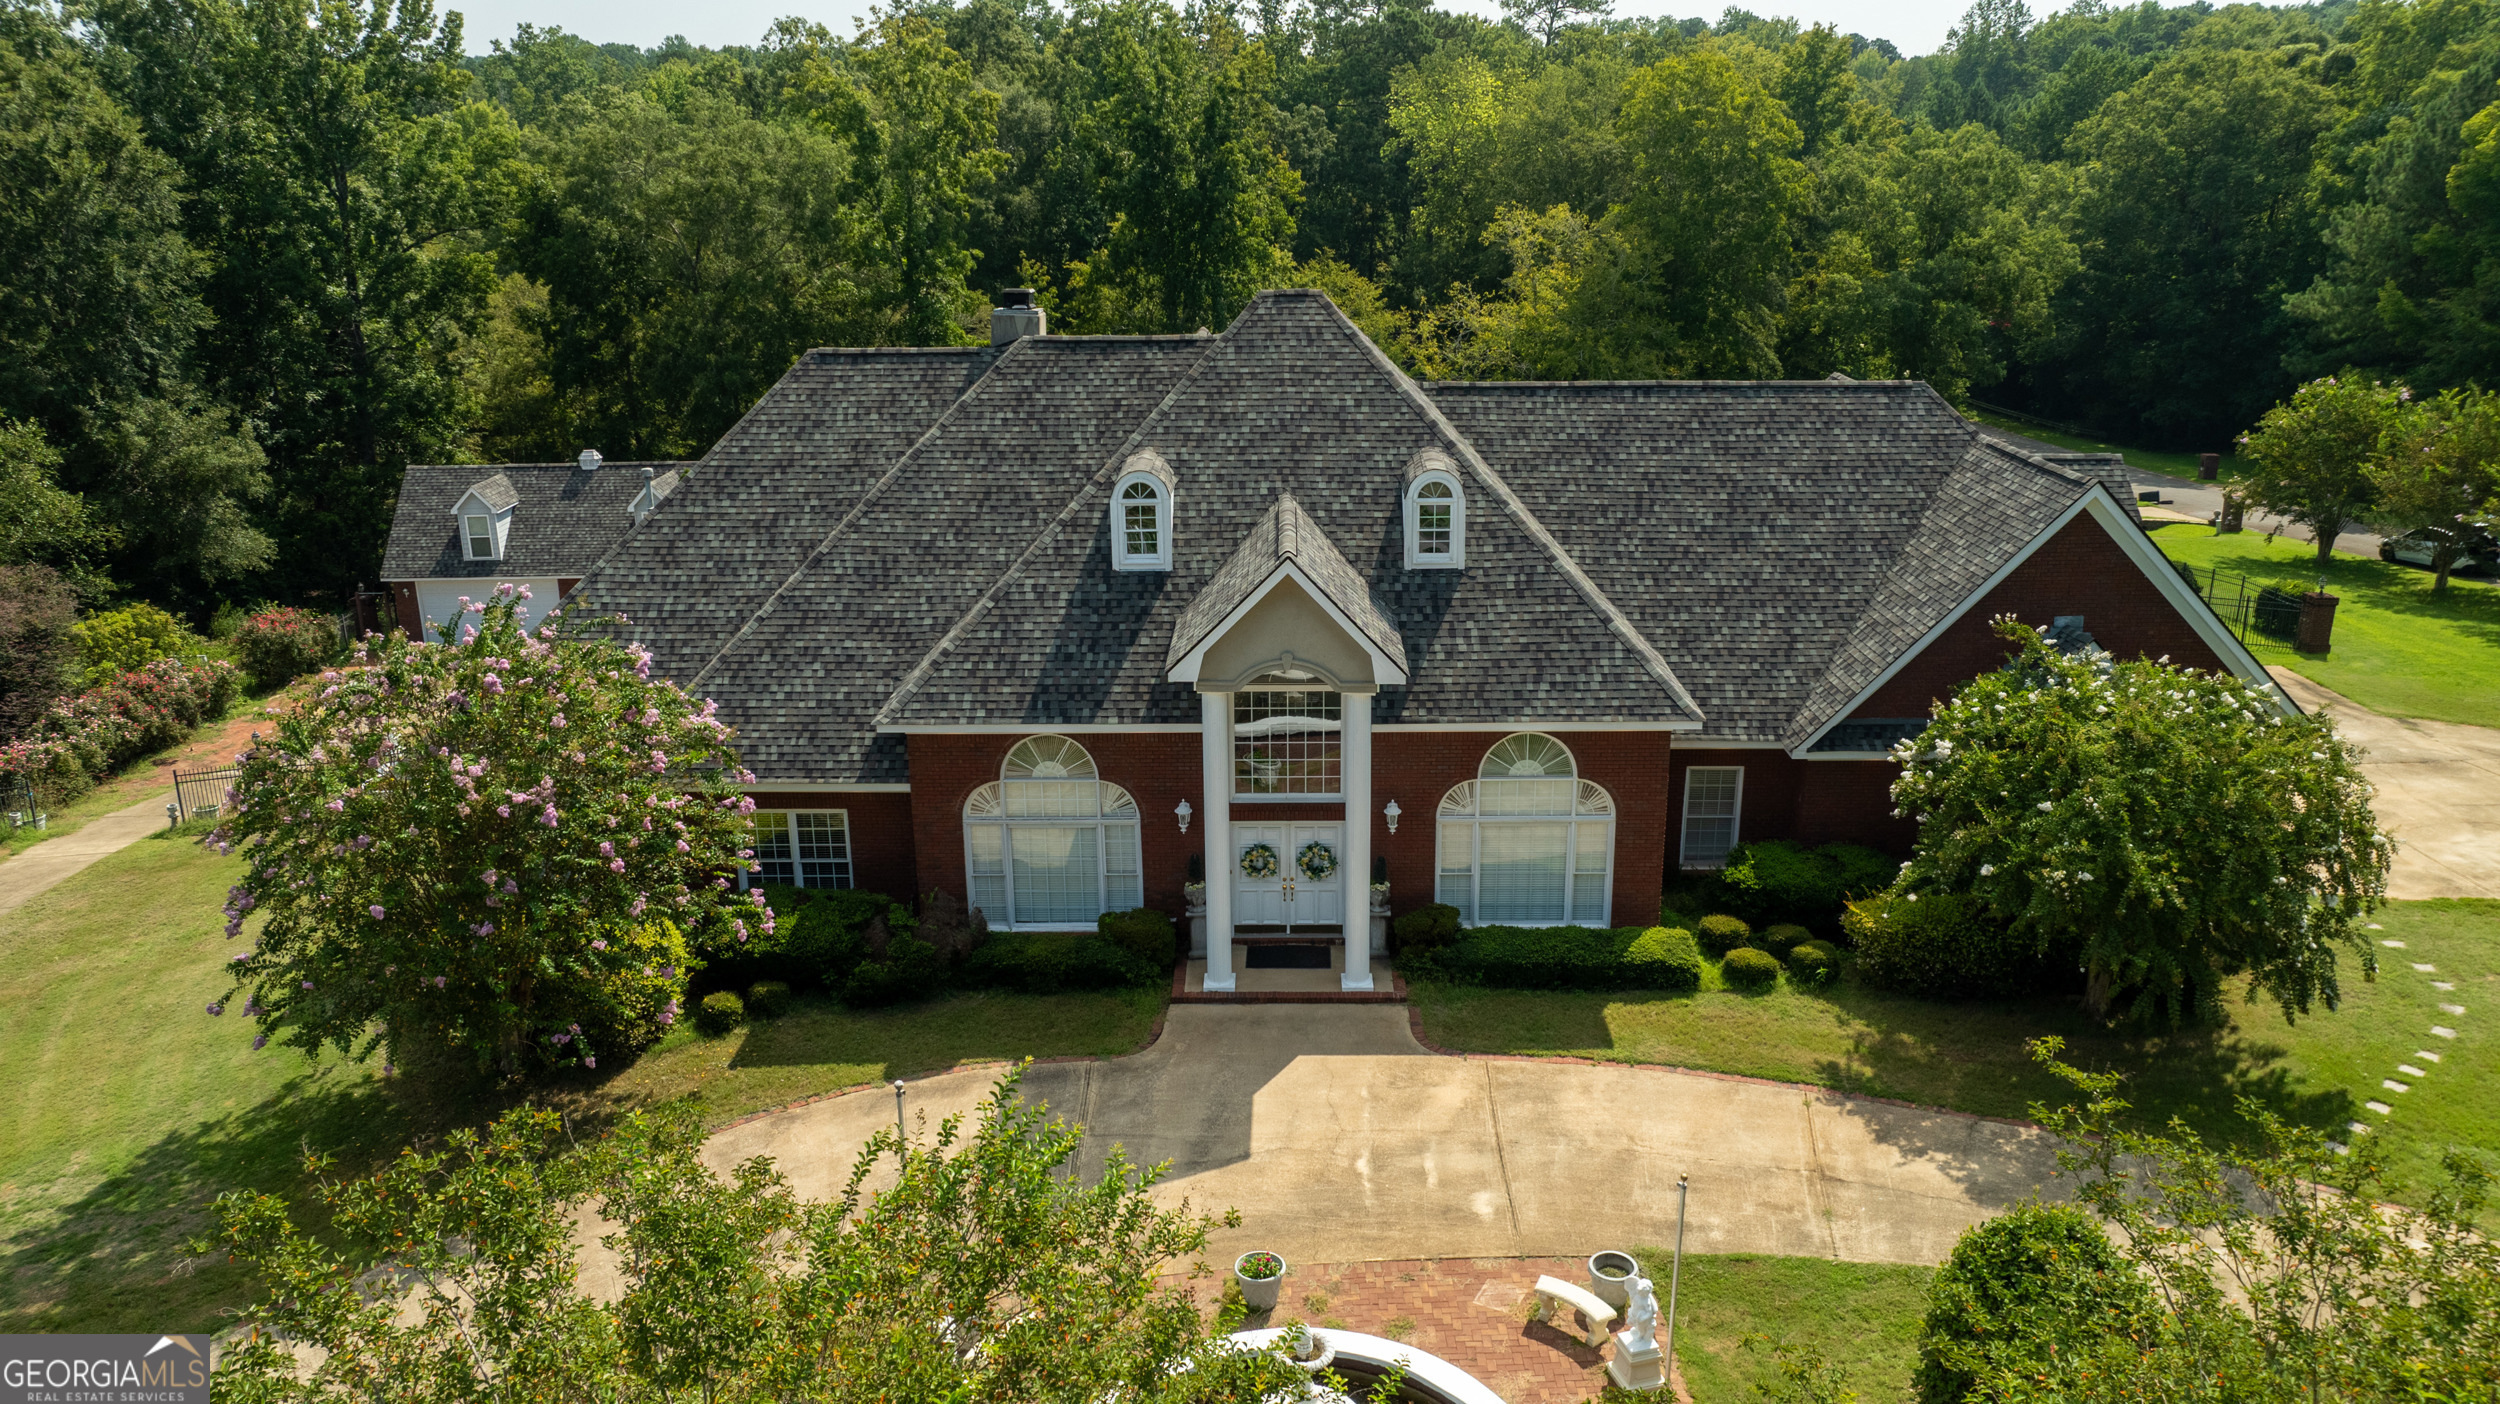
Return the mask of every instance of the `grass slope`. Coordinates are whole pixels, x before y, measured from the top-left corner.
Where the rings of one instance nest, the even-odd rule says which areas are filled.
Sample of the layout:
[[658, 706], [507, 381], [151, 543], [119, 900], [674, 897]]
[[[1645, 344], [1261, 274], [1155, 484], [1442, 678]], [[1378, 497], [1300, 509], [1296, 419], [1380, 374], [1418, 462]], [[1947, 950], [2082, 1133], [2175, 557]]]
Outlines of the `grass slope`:
[[[1470, 989], [1409, 981], [1427, 1039], [1463, 1051], [1564, 1055], [1698, 1068], [1806, 1083], [1990, 1115], [2024, 1118], [2033, 1102], [2064, 1103], [2069, 1091], [2030, 1062], [2024, 1044], [2043, 1033], [2066, 1036], [2072, 1063], [2129, 1074], [2129, 1099], [2150, 1119], [2180, 1116], [2209, 1136], [2240, 1137], [2251, 1129], [2234, 1105], [2244, 1095], [2289, 1119], [2349, 1139], [2350, 1121], [2382, 1122], [2371, 1143], [2408, 1183], [2425, 1188], [2448, 1148], [2500, 1159], [2500, 1032], [2488, 1026], [2500, 1017], [2500, 902], [2457, 900], [2391, 904], [2379, 914], [2377, 938], [2404, 940], [2403, 950], [2381, 949], [2382, 973], [2371, 983], [2347, 964], [2341, 1010], [2315, 1012], [2288, 1026], [2272, 1006], [2238, 1006], [2228, 1029], [2135, 1037], [2096, 1028], [2067, 1000], [1974, 1004], [1930, 1004], [1845, 982], [1824, 991], [1781, 986], [1760, 995], [1717, 989], [1686, 995], [1548, 993]], [[2419, 1049], [2443, 1055], [2405, 1095], [2380, 1088]], [[2386, 1119], [2363, 1110], [2372, 1098], [2398, 1106]], [[2456, 1028], [2454, 1041], [2430, 1035], [2433, 1024]], [[2466, 1016], [2445, 1015], [2442, 1002], [2466, 1006]], [[2412, 971], [2415, 961], [2438, 966], [2436, 975]], [[2433, 978], [2457, 985], [2453, 993], [2432, 989]]]
[[[247, 1021], [206, 1017], [202, 1006], [224, 989], [219, 968], [231, 952], [218, 908], [244, 866], [175, 836], [144, 841], [109, 857], [15, 913], [0, 931], [0, 1317], [0, 1332], [211, 1330], [251, 1289], [238, 1269], [190, 1255], [185, 1243], [208, 1227], [208, 1203], [225, 1189], [295, 1190], [305, 1150], [337, 1155], [340, 1173], [361, 1171], [396, 1151], [417, 1129], [363, 1068], [311, 1064], [291, 1050], [251, 1051]], [[1124, 1052], [1143, 1041], [1164, 1001], [1158, 991], [1096, 996], [955, 998], [902, 1010], [852, 1016], [822, 1001], [717, 1041], [681, 1033], [614, 1077], [550, 1090], [591, 1115], [691, 1093], [715, 1121], [833, 1088], [987, 1059]]]
[[[1845, 1384], [1866, 1404], [1892, 1404], [1913, 1399], [1910, 1377], [1916, 1362], [1916, 1335], [1935, 1268], [1750, 1255], [1686, 1255], [1678, 1288], [1675, 1354], [1691, 1396], [1700, 1404], [1732, 1404], [1764, 1397], [1755, 1387], [1778, 1378], [1770, 1350], [1745, 1346], [1748, 1336], [1763, 1335], [1799, 1351], [1811, 1350], [1844, 1372]], [[1635, 1250], [1659, 1291], [1663, 1313], [1669, 1278], [1669, 1252], [1646, 1248]]]
[[[2340, 598], [2330, 654], [2309, 656], [2252, 631], [2247, 641], [2260, 662], [2289, 668], [2381, 714], [2500, 727], [2500, 585], [2454, 578], [2445, 596], [2434, 595], [2428, 571], [2337, 553], [2323, 572], [2329, 590]], [[2249, 532], [2219, 537], [2210, 528], [2172, 525], [2153, 532], [2154, 540], [2170, 558], [2196, 567], [2245, 572], [2253, 587], [2271, 584], [2303, 593], [2314, 589], [2321, 574], [2311, 544]]]
[[[2198, 451], [2160, 451], [2110, 443], [2091, 436], [2079, 435], [1993, 412], [1973, 410], [1969, 416], [1980, 423], [2026, 437], [2081, 452], [2118, 452], [2124, 455], [2129, 466], [2189, 480], [2198, 479]], [[2226, 481], [2246, 475], [2248, 464], [2233, 453], [2222, 453], [2219, 466], [2219, 480]]]

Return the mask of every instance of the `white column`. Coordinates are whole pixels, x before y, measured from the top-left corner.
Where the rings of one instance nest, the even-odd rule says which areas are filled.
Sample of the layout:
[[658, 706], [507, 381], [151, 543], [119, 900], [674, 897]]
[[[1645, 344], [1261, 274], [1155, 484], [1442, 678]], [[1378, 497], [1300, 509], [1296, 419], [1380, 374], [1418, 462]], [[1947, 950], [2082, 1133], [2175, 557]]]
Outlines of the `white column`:
[[1345, 802], [1345, 854], [1341, 871], [1344, 887], [1344, 970], [1341, 982], [1344, 991], [1373, 990], [1369, 947], [1372, 798], [1373, 794], [1371, 717], [1373, 694], [1344, 694], [1341, 740], [1341, 784]]
[[1232, 779], [1230, 730], [1231, 694], [1202, 693], [1202, 782], [1204, 794], [1204, 866], [1206, 881], [1207, 958], [1203, 989], [1210, 992], [1231, 992], [1236, 986], [1232, 967], [1234, 858], [1230, 831]]

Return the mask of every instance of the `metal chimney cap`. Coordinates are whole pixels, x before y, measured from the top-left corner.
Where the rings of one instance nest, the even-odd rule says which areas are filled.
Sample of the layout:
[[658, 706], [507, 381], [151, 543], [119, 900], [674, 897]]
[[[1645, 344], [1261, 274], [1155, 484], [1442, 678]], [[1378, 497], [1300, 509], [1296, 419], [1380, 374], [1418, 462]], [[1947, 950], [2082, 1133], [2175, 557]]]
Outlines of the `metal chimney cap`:
[[603, 461], [601, 454], [596, 449], [583, 449], [578, 456], [578, 463], [580, 470], [585, 472], [596, 471], [601, 465]]
[[1030, 308], [1035, 306], [1035, 290], [1028, 288], [1008, 288], [1002, 290], [1000, 307], [1017, 309]]

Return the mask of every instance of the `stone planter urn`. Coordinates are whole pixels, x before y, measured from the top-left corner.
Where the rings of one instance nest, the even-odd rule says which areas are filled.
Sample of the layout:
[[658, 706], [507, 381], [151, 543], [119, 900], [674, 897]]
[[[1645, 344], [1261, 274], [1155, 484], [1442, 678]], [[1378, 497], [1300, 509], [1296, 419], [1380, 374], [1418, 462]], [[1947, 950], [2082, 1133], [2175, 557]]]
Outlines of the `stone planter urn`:
[[[1241, 1255], [1235, 1262], [1234, 1278], [1241, 1291], [1245, 1305], [1252, 1312], [1271, 1312], [1277, 1304], [1287, 1265], [1280, 1255], [1263, 1251], [1255, 1251]], [[1267, 1274], [1263, 1276], [1253, 1276], [1253, 1270]]]
[[1201, 882], [1184, 884], [1185, 918], [1188, 941], [1187, 958], [1202, 959], [1207, 955], [1206, 911], [1206, 885]]
[[1588, 1261], [1588, 1285], [1593, 1294], [1621, 1313], [1628, 1305], [1630, 1281], [1639, 1273], [1639, 1265], [1629, 1254], [1615, 1250], [1607, 1250], [1594, 1255]]
[[1390, 928], [1390, 888], [1388, 882], [1370, 884], [1368, 912], [1369, 950], [1374, 957], [1385, 957], [1388, 952], [1388, 939]]

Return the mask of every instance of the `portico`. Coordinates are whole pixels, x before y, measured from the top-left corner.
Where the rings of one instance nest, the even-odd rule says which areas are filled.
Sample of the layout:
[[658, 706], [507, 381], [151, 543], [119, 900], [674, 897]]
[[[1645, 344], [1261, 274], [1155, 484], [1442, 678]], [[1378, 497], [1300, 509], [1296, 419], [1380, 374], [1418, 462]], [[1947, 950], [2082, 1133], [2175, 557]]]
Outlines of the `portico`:
[[1203, 988], [1214, 993], [1236, 989], [1232, 942], [1237, 931], [1339, 930], [1344, 938], [1343, 990], [1373, 990], [1368, 931], [1373, 816], [1372, 709], [1379, 688], [1408, 681], [1404, 645], [1360, 576], [1284, 493], [1181, 619], [1167, 658], [1167, 679], [1192, 686], [1200, 697], [1202, 782], [1205, 805], [1207, 961]]

